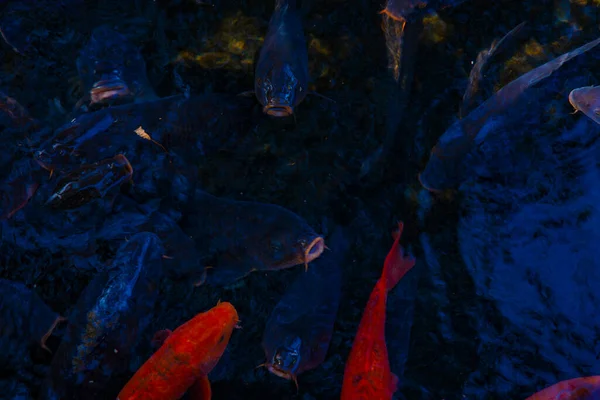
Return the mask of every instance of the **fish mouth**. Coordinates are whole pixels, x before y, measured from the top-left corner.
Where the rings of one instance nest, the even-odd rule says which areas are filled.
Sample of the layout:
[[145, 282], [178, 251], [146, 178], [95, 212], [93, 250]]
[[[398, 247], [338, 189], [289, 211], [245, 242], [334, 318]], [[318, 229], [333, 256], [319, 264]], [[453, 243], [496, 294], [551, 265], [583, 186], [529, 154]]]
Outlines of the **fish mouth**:
[[304, 254], [304, 263], [307, 270], [308, 268], [308, 264], [319, 257], [325, 249], [325, 243], [323, 238], [319, 236], [312, 240], [312, 242], [305, 247]]
[[578, 110], [578, 108], [575, 101], [575, 97], [574, 94], [579, 89], [573, 89], [569, 94], [568, 98], [569, 102], [574, 109]]
[[288, 117], [292, 115], [293, 115], [293, 108], [289, 106], [284, 105], [280, 105], [270, 104], [271, 105], [266, 105], [263, 109], [264, 113], [270, 116], [277, 117]]
[[132, 97], [132, 94], [129, 88], [124, 81], [119, 78], [108, 78], [110, 79], [105, 79], [95, 82], [90, 92], [91, 101], [89, 105], [92, 105], [105, 102], [107, 100], [123, 99], [127, 98], [128, 99]]
[[265, 366], [267, 367], [268, 371], [277, 376], [283, 378], [287, 380], [294, 380], [294, 375], [291, 373], [282, 369], [281, 369], [276, 366], [272, 364], [269, 364]]

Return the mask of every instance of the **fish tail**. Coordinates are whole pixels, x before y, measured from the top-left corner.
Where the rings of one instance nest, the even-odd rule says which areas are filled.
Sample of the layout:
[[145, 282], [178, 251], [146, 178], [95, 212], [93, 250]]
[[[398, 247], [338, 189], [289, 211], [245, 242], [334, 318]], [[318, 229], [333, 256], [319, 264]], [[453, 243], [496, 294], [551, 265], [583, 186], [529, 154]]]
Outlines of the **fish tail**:
[[399, 229], [394, 235], [394, 242], [385, 260], [382, 279], [383, 278], [388, 291], [392, 289], [410, 269], [414, 266], [416, 261], [414, 257], [410, 254], [406, 255], [404, 253], [404, 249], [400, 246], [399, 242], [403, 229], [403, 222], [398, 222]]

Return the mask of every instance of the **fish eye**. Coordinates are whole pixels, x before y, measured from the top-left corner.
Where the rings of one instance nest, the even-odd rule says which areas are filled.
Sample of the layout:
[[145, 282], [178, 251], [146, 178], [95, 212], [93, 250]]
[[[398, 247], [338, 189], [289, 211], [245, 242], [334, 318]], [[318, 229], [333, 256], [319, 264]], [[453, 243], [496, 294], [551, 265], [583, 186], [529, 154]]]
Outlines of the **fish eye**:
[[308, 242], [304, 239], [300, 239], [298, 243], [300, 244], [300, 246], [304, 247], [302, 248], [306, 247], [307, 243]]
[[273, 364], [275, 364], [277, 366], [281, 366], [283, 365], [283, 361], [280, 353], [278, 352], [277, 352], [274, 357], [273, 360]]

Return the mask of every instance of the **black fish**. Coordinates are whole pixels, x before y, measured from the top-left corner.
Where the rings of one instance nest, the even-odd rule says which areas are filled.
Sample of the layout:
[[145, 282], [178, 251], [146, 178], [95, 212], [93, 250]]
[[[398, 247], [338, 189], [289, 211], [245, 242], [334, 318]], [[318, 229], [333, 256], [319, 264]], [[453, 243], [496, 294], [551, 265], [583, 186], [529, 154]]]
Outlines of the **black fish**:
[[308, 70], [308, 56], [306, 43], [300, 18], [297, 13], [295, 0], [277, 0], [274, 12], [270, 20], [268, 31], [258, 61], [255, 74], [255, 93], [266, 114], [277, 117], [284, 117], [292, 115], [296, 106], [306, 97], [309, 77]]
[[82, 50], [77, 60], [77, 68], [82, 84], [85, 95], [84, 99], [89, 99], [89, 106], [96, 107], [133, 102], [140, 102], [158, 99], [147, 77], [145, 62], [138, 48], [132, 45], [126, 37], [104, 24], [94, 30], [89, 41]]
[[70, 316], [67, 332], [52, 362], [51, 374], [44, 391], [44, 396], [74, 399], [115, 398], [118, 393], [107, 393], [116, 385], [106, 385], [115, 375], [128, 372], [132, 354], [141, 334], [151, 321], [158, 292], [158, 284], [163, 275], [162, 260], [164, 250], [160, 239], [152, 233], [143, 232], [135, 235], [121, 246], [109, 269], [98, 273], [82, 293]]
[[340, 229], [334, 232], [330, 245], [332, 250], [313, 262], [313, 266], [307, 273], [302, 273], [290, 287], [271, 313], [264, 332], [262, 344], [266, 358], [265, 366], [276, 375], [296, 382], [296, 377], [303, 372], [318, 367], [325, 359], [333, 332], [334, 323], [336, 319], [340, 298], [343, 261], [350, 244]]
[[189, 214], [182, 222], [182, 229], [193, 238], [206, 266], [211, 267], [207, 274], [209, 284], [222, 285], [230, 284], [256, 270], [278, 270], [304, 263], [307, 269], [308, 264], [320, 256], [325, 248], [324, 239], [313, 230], [303, 218], [284, 208], [276, 205], [245, 201], [239, 201], [216, 197], [204, 192], [198, 191], [195, 202], [196, 210]]

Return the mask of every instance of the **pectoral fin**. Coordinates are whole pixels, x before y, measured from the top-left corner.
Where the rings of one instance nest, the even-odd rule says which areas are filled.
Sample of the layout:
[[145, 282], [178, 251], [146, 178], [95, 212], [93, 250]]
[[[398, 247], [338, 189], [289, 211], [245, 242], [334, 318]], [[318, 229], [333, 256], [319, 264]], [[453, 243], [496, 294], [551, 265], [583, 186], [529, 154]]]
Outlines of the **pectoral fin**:
[[247, 97], [253, 97], [255, 95], [255, 91], [253, 90], [249, 90], [251, 91], [245, 91], [238, 94], [238, 96]]
[[398, 376], [392, 373], [391, 376], [391, 378], [390, 387], [393, 393], [397, 391], [398, 390], [399, 380]]
[[336, 101], [319, 93], [315, 91], [309, 91], [308, 93], [309, 95], [313, 95], [319, 97], [323, 99], [331, 102], [336, 103]]
[[188, 391], [188, 398], [192, 400], [210, 400], [212, 394], [210, 382], [208, 376], [204, 375], [199, 377], [191, 387]]
[[227, 254], [222, 254], [217, 257], [216, 265], [208, 271], [207, 283], [214, 286], [228, 286], [234, 284], [239, 280], [243, 278], [256, 269], [256, 266], [261, 264], [252, 258], [239, 258], [233, 257]]

